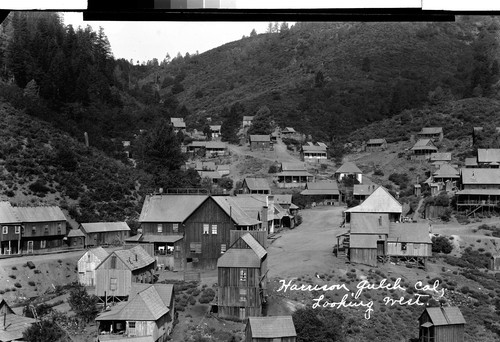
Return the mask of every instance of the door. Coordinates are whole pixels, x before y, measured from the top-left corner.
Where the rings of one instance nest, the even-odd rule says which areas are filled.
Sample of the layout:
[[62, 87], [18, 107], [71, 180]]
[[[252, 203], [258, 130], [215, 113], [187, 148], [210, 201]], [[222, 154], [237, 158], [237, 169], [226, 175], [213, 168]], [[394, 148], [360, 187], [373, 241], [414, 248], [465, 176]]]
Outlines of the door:
[[91, 271], [87, 270], [86, 273], [86, 282], [85, 280], [86, 285], [90, 286], [94, 286], [94, 284], [93, 271]]
[[27, 248], [27, 253], [33, 253], [33, 241], [28, 241]]
[[377, 241], [377, 256], [384, 256], [385, 254], [385, 245], [384, 241]]
[[239, 310], [239, 318], [240, 320], [244, 320], [246, 317], [245, 311], [245, 307], [240, 307]]

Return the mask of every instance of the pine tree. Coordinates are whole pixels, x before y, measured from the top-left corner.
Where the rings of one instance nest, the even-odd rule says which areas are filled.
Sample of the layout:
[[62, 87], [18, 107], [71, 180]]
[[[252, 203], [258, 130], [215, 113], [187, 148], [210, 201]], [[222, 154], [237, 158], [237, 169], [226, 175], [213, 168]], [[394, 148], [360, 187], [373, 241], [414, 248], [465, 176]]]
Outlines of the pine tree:
[[250, 37], [253, 37], [257, 36], [256, 30], [254, 29], [253, 28], [250, 34]]

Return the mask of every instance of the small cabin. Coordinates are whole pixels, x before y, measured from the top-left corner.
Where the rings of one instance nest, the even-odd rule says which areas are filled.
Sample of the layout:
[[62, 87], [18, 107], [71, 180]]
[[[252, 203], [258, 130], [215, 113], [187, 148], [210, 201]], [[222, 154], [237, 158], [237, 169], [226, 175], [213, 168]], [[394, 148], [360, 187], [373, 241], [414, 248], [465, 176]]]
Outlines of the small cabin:
[[327, 148], [325, 144], [325, 146], [315, 145], [303, 145], [301, 149], [301, 157], [303, 161], [312, 162], [317, 162], [326, 161], [327, 157]]
[[254, 178], [248, 177], [244, 179], [242, 186], [242, 193], [247, 194], [269, 194], [271, 193], [271, 189], [269, 185], [269, 184], [265, 178]]
[[490, 259], [489, 269], [495, 271], [499, 271], [500, 269], [500, 255], [492, 255]]
[[126, 222], [97, 222], [93, 223], [81, 223], [80, 227], [81, 231], [85, 234], [85, 240], [86, 246], [117, 245], [122, 245], [127, 237], [129, 237], [130, 233], [130, 228]]
[[254, 118], [254, 116], [243, 116], [243, 122], [242, 124], [243, 128], [251, 126], [252, 122]]
[[341, 201], [341, 196], [339, 191], [337, 181], [323, 181], [319, 182], [307, 182], [305, 189], [300, 194], [311, 198], [316, 205], [339, 205]]
[[362, 171], [358, 168], [356, 164], [352, 162], [346, 162], [335, 172], [335, 176], [336, 178], [339, 182], [343, 180], [345, 178], [352, 178], [358, 181], [359, 184], [363, 183], [362, 182]]
[[291, 316], [269, 316], [265, 317], [249, 317], [245, 329], [245, 342], [295, 342], [297, 337], [295, 327]]
[[442, 127], [423, 127], [419, 133], [417, 134], [419, 139], [430, 139], [435, 142], [438, 142], [442, 140], [444, 136]]
[[466, 322], [459, 308], [457, 307], [426, 307], [424, 311], [419, 318], [419, 341], [424, 342], [465, 342], [465, 336], [464, 331]]
[[97, 247], [89, 250], [84, 253], [77, 263], [78, 273], [78, 280], [81, 285], [88, 286], [95, 286], [95, 270], [98, 265], [110, 254], [101, 247]]
[[386, 139], [370, 139], [366, 144], [365, 150], [371, 152], [387, 150], [387, 143]]
[[272, 148], [271, 147], [271, 143], [270, 136], [268, 135], [250, 135], [249, 139], [250, 149], [252, 150], [256, 150], [260, 149], [264, 150]]
[[434, 144], [432, 139], [419, 139], [414, 145], [411, 149], [412, 152], [411, 159], [420, 160], [429, 160], [432, 154], [437, 152], [439, 150], [438, 149]]

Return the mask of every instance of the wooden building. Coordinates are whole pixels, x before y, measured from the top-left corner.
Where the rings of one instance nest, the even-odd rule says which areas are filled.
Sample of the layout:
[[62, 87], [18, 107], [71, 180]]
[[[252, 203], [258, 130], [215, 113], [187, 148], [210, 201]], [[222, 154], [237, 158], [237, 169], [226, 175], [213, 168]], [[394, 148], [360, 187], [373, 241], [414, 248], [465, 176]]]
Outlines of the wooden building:
[[313, 181], [313, 175], [308, 172], [304, 163], [282, 162], [280, 169], [278, 173], [274, 174], [274, 181], [279, 188], [288, 188], [305, 187], [306, 183]]
[[270, 194], [271, 192], [270, 186], [265, 178], [258, 178], [246, 177], [243, 182], [242, 187], [242, 193], [247, 194]]
[[98, 247], [93, 249], [87, 250], [77, 262], [78, 276], [78, 280], [81, 285], [88, 286], [95, 286], [95, 273], [96, 267], [110, 254], [101, 247]]
[[301, 195], [307, 196], [311, 198], [315, 205], [339, 205], [343, 202], [338, 187], [337, 181], [320, 181], [318, 182], [308, 182], [305, 187], [305, 190], [301, 191]]
[[[267, 231], [269, 233], [274, 233], [274, 226], [276, 215], [276, 208], [273, 195], [259, 194], [241, 194], [230, 198], [232, 203], [236, 204], [240, 208], [242, 209], [247, 216], [261, 222], [261, 230]], [[278, 226], [281, 226], [281, 222], [278, 222]]]
[[385, 261], [394, 261], [401, 260], [413, 262], [418, 266], [425, 266], [427, 258], [432, 256], [432, 242], [430, 236], [429, 225], [425, 223], [393, 223], [389, 225], [389, 233], [386, 245], [386, 257]]
[[125, 239], [129, 237], [130, 233], [130, 228], [126, 222], [97, 222], [93, 223], [81, 223], [80, 226], [81, 231], [85, 234], [85, 242], [86, 246], [97, 246], [120, 245], [124, 243]]
[[355, 184], [353, 187], [353, 198], [361, 203], [362, 202], [369, 196], [373, 193], [378, 186], [379, 185], [373, 184]]
[[173, 327], [173, 322], [175, 318], [175, 296], [173, 284], [134, 284], [131, 289], [130, 297], [127, 302], [123, 302], [111, 307], [110, 311], [105, 311], [97, 316], [96, 321], [98, 325], [98, 332], [97, 341], [115, 341], [120, 338], [131, 342], [140, 337], [150, 337], [140, 341], [163, 342], [168, 341]]
[[254, 116], [243, 116], [243, 118], [242, 127], [245, 128], [251, 126], [252, 122], [254, 118]]
[[275, 194], [274, 196], [274, 200], [276, 204], [278, 204], [285, 209], [289, 210], [289, 211], [291, 215], [295, 215], [299, 212], [299, 207], [292, 202], [292, 195], [290, 194]]
[[121, 298], [129, 296], [131, 292], [132, 283], [152, 283], [156, 280], [154, 272], [156, 267], [156, 262], [141, 246], [136, 246], [130, 249], [117, 250], [108, 255], [95, 269], [95, 294], [99, 297], [117, 297]]
[[470, 158], [465, 158], [465, 168], [478, 168], [479, 166], [477, 162], [477, 157], [472, 157]]
[[295, 342], [297, 337], [295, 327], [291, 316], [269, 316], [265, 317], [249, 317], [245, 329], [245, 342]]
[[469, 212], [480, 210], [492, 210], [500, 204], [500, 169], [480, 168], [463, 168], [460, 170], [461, 176], [461, 185], [462, 189], [456, 193], [457, 198], [456, 205], [458, 209], [465, 209], [471, 211]]
[[433, 173], [433, 183], [440, 183], [444, 184], [444, 188], [448, 191], [452, 191], [456, 188], [458, 184], [460, 179], [460, 175], [459, 171], [455, 169], [455, 168], [448, 164], [442, 164], [437, 171]]
[[220, 138], [221, 134], [221, 125], [211, 125], [209, 126], [210, 130], [211, 137], [212, 139], [216, 139]]
[[387, 149], [387, 143], [386, 139], [382, 139], [370, 139], [366, 144], [365, 150], [370, 152], [383, 151]]
[[281, 136], [284, 138], [290, 137], [297, 134], [297, 132], [294, 128], [290, 127], [285, 127], [285, 129], [281, 130]]
[[173, 127], [176, 134], [180, 131], [184, 133], [186, 132], [186, 123], [185, 123], [183, 118], [171, 118], [171, 124]]
[[432, 153], [430, 156], [430, 160], [429, 160], [434, 166], [438, 166], [439, 167], [440, 165], [447, 164], [451, 163], [452, 157], [451, 152], [441, 152], [439, 153]]
[[479, 167], [484, 168], [496, 168], [498, 169], [500, 165], [500, 149], [478, 149], [477, 152], [477, 162]]
[[336, 170], [335, 174], [335, 178], [340, 182], [341, 180], [345, 178], [352, 178], [358, 181], [359, 184], [362, 184], [362, 171], [357, 167], [355, 163], [351, 162], [345, 162], [340, 168]]
[[251, 234], [245, 234], [238, 239], [233, 246], [226, 251], [218, 260], [217, 264], [218, 274], [218, 315], [222, 318], [230, 318], [243, 320], [251, 316], [262, 316], [262, 304], [266, 301], [267, 279], [267, 251], [257, 241]]
[[419, 318], [419, 341], [424, 342], [465, 342], [465, 335], [464, 331], [466, 322], [459, 308], [457, 307], [426, 307], [425, 309]]
[[15, 209], [11, 206], [10, 202], [0, 202], [0, 225], [2, 230], [0, 236], [0, 255], [20, 254], [22, 251], [22, 223], [20, 219], [17, 215]]
[[301, 159], [306, 162], [317, 162], [326, 161], [327, 159], [327, 150], [326, 146], [312, 145], [303, 145], [301, 148]]
[[36, 323], [36, 319], [16, 314], [3, 298], [0, 302], [0, 341], [4, 342], [17, 341], [23, 341], [23, 332], [31, 326], [31, 325]]
[[67, 233], [67, 223], [65, 215], [59, 207], [53, 206], [42, 206], [38, 207], [14, 207], [17, 216], [22, 222], [24, 229], [22, 233], [22, 246], [23, 252], [30, 253], [54, 250], [59, 249], [64, 246], [64, 239]]
[[224, 177], [217, 171], [198, 171], [197, 170], [198, 174], [202, 180], [206, 179], [212, 184], [218, 184], [218, 182]]
[[66, 237], [67, 237], [67, 241], [68, 247], [77, 248], [84, 248], [85, 246], [85, 234], [79, 229], [71, 229], [68, 233]]
[[204, 151], [204, 156], [208, 158], [220, 156], [223, 156], [227, 154], [227, 147], [226, 143], [217, 141], [194, 141], [186, 146], [186, 152], [195, 153], [200, 153], [200, 151]]
[[441, 142], [444, 136], [442, 127], [423, 127], [419, 133], [417, 134], [419, 139], [429, 139], [435, 142]]
[[433, 140], [429, 139], [419, 139], [414, 145], [411, 149], [412, 153], [410, 157], [412, 158], [410, 159], [423, 160], [429, 160], [432, 154], [437, 152], [438, 148], [434, 145]]
[[270, 137], [269, 135], [250, 135], [249, 138], [250, 149], [253, 150], [269, 150], [272, 146], [271, 142]]
[[490, 270], [495, 271], [499, 271], [500, 269], [500, 255], [492, 255], [490, 259], [489, 268]]

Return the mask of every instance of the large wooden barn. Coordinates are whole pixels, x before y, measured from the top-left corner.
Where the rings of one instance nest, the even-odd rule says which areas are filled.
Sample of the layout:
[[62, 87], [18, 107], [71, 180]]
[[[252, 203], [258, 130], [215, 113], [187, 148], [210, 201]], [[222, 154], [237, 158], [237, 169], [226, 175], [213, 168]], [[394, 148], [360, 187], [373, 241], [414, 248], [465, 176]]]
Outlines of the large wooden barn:
[[95, 286], [95, 270], [98, 265], [110, 254], [101, 247], [98, 247], [93, 249], [87, 250], [77, 262], [78, 274], [78, 279], [79, 283], [85, 286]]
[[96, 267], [95, 274], [95, 294], [99, 297], [115, 297], [122, 298], [130, 295], [131, 287], [133, 282], [140, 283], [153, 283], [155, 280], [155, 272], [156, 263], [155, 259], [148, 254], [142, 247], [137, 246], [130, 249], [116, 250], [109, 255]]
[[217, 264], [218, 270], [218, 311], [219, 317], [226, 318], [230, 318], [243, 320], [251, 316], [262, 316], [262, 305], [266, 299], [267, 277], [267, 251], [249, 232], [237, 239], [235, 243], [220, 257]]
[[295, 327], [291, 316], [270, 316], [266, 317], [249, 317], [245, 329], [245, 342], [295, 342], [297, 337]]
[[466, 322], [459, 308], [457, 307], [427, 307], [419, 318], [419, 341], [424, 342], [464, 342], [465, 338], [464, 331]]

